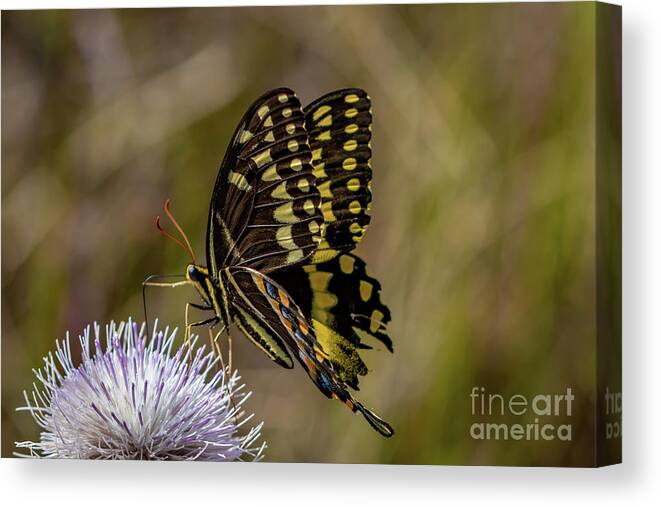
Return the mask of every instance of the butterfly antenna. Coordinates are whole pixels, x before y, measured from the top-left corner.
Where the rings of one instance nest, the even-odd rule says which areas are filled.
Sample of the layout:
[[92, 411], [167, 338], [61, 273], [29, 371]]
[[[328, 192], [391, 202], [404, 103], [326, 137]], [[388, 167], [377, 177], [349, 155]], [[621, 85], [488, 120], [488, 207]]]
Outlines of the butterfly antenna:
[[178, 239], [168, 232], [161, 226], [160, 221], [160, 216], [157, 216], [156, 219], [155, 224], [160, 233], [177, 243], [191, 258], [194, 264], [196, 263], [195, 258], [191, 250], [186, 246]]
[[187, 236], [183, 230], [174, 217], [170, 209], [170, 200], [166, 199], [164, 206], [164, 210], [166, 214], [171, 221], [179, 232], [183, 238], [188, 248], [188, 251], [192, 258], [194, 264], [196, 264], [194, 252], [190, 242]]

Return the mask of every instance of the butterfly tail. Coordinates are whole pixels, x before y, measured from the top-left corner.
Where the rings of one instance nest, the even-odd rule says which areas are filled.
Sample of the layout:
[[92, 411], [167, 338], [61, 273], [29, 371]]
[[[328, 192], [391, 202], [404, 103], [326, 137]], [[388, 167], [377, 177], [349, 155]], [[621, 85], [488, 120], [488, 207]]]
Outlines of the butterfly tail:
[[353, 412], [360, 412], [371, 426], [382, 435], [386, 437], [390, 437], [394, 435], [394, 430], [390, 425], [361, 403], [357, 401], [345, 387], [332, 373], [332, 367], [327, 366], [324, 362], [303, 352], [298, 356], [301, 363], [319, 390], [327, 397], [337, 399], [342, 402]]
[[368, 409], [358, 402], [355, 402], [357, 410], [360, 412], [371, 426], [382, 435], [388, 438], [394, 436], [394, 431], [391, 425], [382, 419], [369, 409]]

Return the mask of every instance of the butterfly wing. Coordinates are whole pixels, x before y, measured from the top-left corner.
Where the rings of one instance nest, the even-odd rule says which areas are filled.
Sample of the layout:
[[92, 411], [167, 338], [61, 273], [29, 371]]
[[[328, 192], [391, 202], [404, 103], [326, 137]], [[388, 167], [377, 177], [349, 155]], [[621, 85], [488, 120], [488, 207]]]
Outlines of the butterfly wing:
[[[208, 265], [213, 276], [226, 279], [227, 297], [231, 304], [233, 322], [259, 347], [280, 365], [290, 368], [293, 364], [289, 349], [325, 396], [342, 400], [353, 412], [360, 411], [373, 427], [386, 436], [394, 434], [390, 426], [352, 397], [347, 384], [338, 374], [315, 330], [284, 288], [266, 275], [304, 263], [313, 255], [322, 240], [325, 222], [336, 222], [338, 241], [328, 245], [329, 259], [337, 255], [337, 248], [349, 248], [358, 240], [354, 237], [343, 247], [340, 233], [346, 230], [355, 235], [348, 222], [362, 215], [368, 204], [364, 192], [356, 192], [359, 198], [348, 199], [339, 191], [322, 215], [320, 194], [317, 188], [305, 118], [299, 102], [291, 90], [279, 89], [267, 93], [253, 104], [240, 123], [233, 137], [214, 186], [208, 221], [207, 252]], [[358, 158], [354, 168], [347, 163], [344, 171], [354, 171], [361, 164], [354, 179], [367, 188], [370, 180], [364, 175], [365, 139], [365, 96], [354, 101], [352, 96], [344, 103], [357, 105], [343, 114], [345, 118], [359, 117], [360, 125], [351, 123], [342, 128], [353, 138], [345, 138], [344, 150]], [[318, 134], [316, 141], [324, 142], [325, 136]], [[354, 188], [349, 178], [344, 186]], [[311, 118], [323, 116], [311, 111]], [[322, 129], [326, 122], [322, 119], [318, 126]]]
[[318, 388], [326, 397], [338, 399], [354, 412], [359, 411], [374, 428], [385, 436], [390, 436], [394, 433], [390, 425], [353, 398], [346, 383], [338, 376], [324, 345], [317, 338], [315, 331], [301, 310], [283, 286], [267, 276], [248, 268], [235, 267], [230, 269], [230, 293], [240, 314], [260, 323], [267, 328], [268, 337], [275, 336], [290, 349]]
[[324, 262], [353, 249], [361, 239], [370, 221], [369, 211], [371, 200], [371, 127], [372, 119], [370, 98], [364, 90], [353, 88], [335, 91], [320, 98], [306, 107], [304, 111], [312, 157], [313, 170], [321, 197], [321, 205], [325, 226], [321, 242], [311, 260], [315, 263]]
[[300, 102], [291, 90], [283, 88], [268, 92], [257, 100], [245, 114], [233, 136], [218, 174], [212, 195], [207, 228], [207, 261], [212, 274], [216, 276], [222, 267], [231, 265], [248, 266], [265, 273], [281, 267], [298, 263], [312, 255], [320, 242], [323, 220], [320, 208], [320, 196], [316, 186], [311, 163], [312, 157]]
[[312, 163], [322, 202], [321, 206], [325, 222], [320, 245], [306, 265], [290, 268], [273, 274], [304, 307], [304, 313], [310, 318], [319, 339], [325, 347], [341, 378], [352, 388], [358, 388], [358, 376], [367, 374], [367, 368], [357, 352], [361, 348], [370, 348], [363, 340], [368, 334], [382, 341], [392, 352], [392, 342], [386, 331], [386, 325], [390, 319], [390, 312], [380, 299], [380, 285], [377, 280], [367, 275], [365, 263], [358, 257], [348, 254], [361, 239], [370, 221], [369, 210], [371, 199], [371, 102], [369, 96], [361, 89], [352, 88], [335, 91], [318, 99], [304, 109], [306, 126], [313, 155]]
[[366, 374], [368, 370], [359, 354], [360, 349], [372, 348], [367, 341], [369, 337], [380, 341], [392, 352], [392, 341], [387, 332], [387, 325], [391, 318], [390, 311], [381, 299], [381, 287], [379, 282], [367, 274], [365, 262], [354, 254], [343, 254], [327, 262], [291, 268], [273, 274], [274, 278], [284, 286], [292, 297], [301, 304], [302, 311], [310, 320], [315, 331], [317, 338], [327, 352], [329, 360], [333, 365], [339, 377], [353, 389], [358, 389], [358, 377]]

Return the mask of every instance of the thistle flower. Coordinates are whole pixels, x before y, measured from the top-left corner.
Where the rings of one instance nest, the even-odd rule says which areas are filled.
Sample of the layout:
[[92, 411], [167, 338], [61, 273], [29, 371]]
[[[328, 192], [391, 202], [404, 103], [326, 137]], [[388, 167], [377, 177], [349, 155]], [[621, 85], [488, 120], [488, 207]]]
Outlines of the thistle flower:
[[26, 406], [17, 409], [29, 411], [42, 429], [40, 442], [16, 442], [16, 447], [30, 450], [28, 457], [98, 459], [192, 460], [227, 461], [260, 460], [266, 444], [256, 445], [262, 427], [261, 423], [241, 434], [240, 430], [252, 417], [241, 408], [251, 393], [244, 393], [237, 371], [231, 374], [223, 368], [215, 372], [219, 359], [211, 352], [205, 352], [205, 346], [196, 346], [197, 337], [192, 338], [191, 345], [184, 345], [172, 354], [175, 330], [154, 331], [150, 340], [146, 338], [144, 324], [140, 329], [130, 321], [117, 325], [113, 322], [105, 328], [105, 348], [101, 343], [101, 328], [95, 323], [92, 334], [89, 326], [79, 338], [82, 351], [80, 366], [74, 366], [68, 333], [65, 340], [56, 342], [56, 351], [44, 358], [45, 367], [34, 371], [38, 382], [33, 383], [31, 398], [24, 391]]

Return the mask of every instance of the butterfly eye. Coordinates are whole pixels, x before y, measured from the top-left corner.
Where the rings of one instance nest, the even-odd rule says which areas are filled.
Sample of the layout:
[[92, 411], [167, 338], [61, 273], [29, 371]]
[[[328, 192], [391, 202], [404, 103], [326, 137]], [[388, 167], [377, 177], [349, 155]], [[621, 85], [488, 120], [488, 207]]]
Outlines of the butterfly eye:
[[196, 280], [198, 277], [198, 273], [196, 268], [194, 265], [190, 264], [187, 269], [187, 278], [191, 280]]

